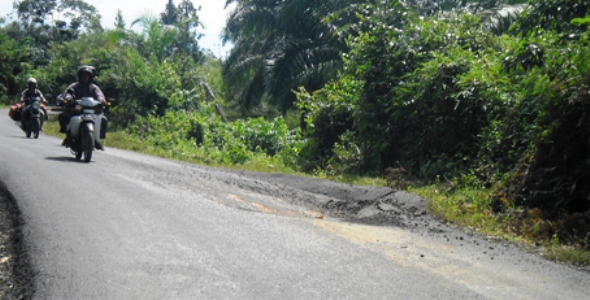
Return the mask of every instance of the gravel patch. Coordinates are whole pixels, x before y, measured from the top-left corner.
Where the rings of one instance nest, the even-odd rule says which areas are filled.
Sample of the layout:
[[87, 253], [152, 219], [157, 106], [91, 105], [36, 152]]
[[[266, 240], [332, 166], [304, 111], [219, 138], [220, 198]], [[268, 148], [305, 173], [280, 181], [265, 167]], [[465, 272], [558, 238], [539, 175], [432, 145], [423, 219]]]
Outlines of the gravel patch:
[[246, 171], [225, 170], [212, 168], [207, 170], [208, 175], [213, 179], [233, 184], [239, 183], [239, 187], [258, 193], [284, 199], [293, 204], [299, 205], [320, 211], [328, 216], [351, 222], [375, 225], [387, 225], [408, 228], [420, 228], [426, 231], [438, 231], [443, 224], [432, 217], [427, 213], [428, 202], [421, 197], [405, 192], [386, 187], [366, 186], [360, 186], [321, 179], [284, 174], [262, 173]]

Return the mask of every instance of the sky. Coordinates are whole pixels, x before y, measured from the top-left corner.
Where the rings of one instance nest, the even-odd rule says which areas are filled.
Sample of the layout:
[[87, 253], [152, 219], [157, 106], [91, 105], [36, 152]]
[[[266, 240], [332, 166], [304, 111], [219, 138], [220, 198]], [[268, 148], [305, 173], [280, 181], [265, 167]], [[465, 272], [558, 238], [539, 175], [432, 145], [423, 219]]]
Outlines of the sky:
[[[115, 17], [118, 9], [122, 10], [124, 20], [128, 27], [139, 17], [147, 13], [159, 16], [164, 10], [168, 0], [83, 0], [97, 8], [102, 17], [102, 26], [107, 29], [114, 28]], [[230, 10], [224, 10], [226, 0], [192, 0], [195, 7], [201, 6], [201, 10], [198, 13], [199, 17], [206, 29], [199, 29], [205, 34], [199, 41], [202, 48], [209, 49], [217, 56], [226, 57], [227, 52], [231, 49], [231, 45], [223, 45], [220, 36], [222, 29], [225, 25], [226, 17]], [[13, 11], [13, 0], [0, 0], [0, 17], [5, 17]], [[180, 0], [174, 0], [173, 2], [176, 6], [182, 1]], [[135, 27], [139, 28], [137, 24]]]

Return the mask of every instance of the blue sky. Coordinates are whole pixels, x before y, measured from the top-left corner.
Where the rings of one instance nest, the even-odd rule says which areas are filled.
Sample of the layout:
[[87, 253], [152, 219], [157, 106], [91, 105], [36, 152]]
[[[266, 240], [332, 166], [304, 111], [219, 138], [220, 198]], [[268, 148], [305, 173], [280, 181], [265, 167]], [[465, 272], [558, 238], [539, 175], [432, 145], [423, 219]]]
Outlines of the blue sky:
[[[140, 16], [147, 13], [158, 15], [164, 10], [168, 0], [84, 0], [97, 8], [102, 17], [102, 25], [106, 28], [113, 28], [115, 16], [118, 9], [122, 10], [124, 19], [128, 27], [129, 25]], [[209, 49], [216, 55], [226, 56], [225, 54], [230, 50], [231, 46], [229, 45], [222, 46], [219, 36], [225, 24], [226, 16], [230, 10], [224, 10], [226, 0], [192, 0], [195, 7], [201, 6], [201, 10], [198, 15], [205, 27], [204, 32], [204, 36], [200, 41], [201, 47]], [[0, 0], [0, 17], [6, 17], [13, 9], [13, 0]], [[174, 4], [178, 4], [182, 0], [174, 0]]]

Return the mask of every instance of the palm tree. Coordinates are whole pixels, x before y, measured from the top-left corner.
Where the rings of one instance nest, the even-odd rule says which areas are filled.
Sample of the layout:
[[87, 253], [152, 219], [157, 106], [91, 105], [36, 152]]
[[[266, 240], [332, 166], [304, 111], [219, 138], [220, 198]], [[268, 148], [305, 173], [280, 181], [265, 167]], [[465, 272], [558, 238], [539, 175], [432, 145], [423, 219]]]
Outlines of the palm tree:
[[447, 13], [458, 11], [464, 12], [480, 16], [482, 26], [493, 33], [497, 35], [507, 32], [510, 26], [516, 22], [519, 13], [523, 11], [524, 5], [529, 0], [411, 0], [407, 2], [419, 15], [424, 16], [443, 15]]
[[143, 32], [139, 39], [136, 42], [138, 48], [144, 57], [149, 57], [152, 53], [161, 63], [164, 59], [173, 55], [176, 50], [175, 45], [179, 35], [179, 33], [176, 27], [162, 25], [156, 17], [147, 15], [144, 15], [132, 23], [131, 28], [136, 24], [141, 24], [143, 27]]
[[224, 42], [231, 41], [234, 45], [225, 65], [224, 76], [228, 89], [228, 95], [234, 95], [229, 100], [245, 111], [259, 108], [263, 102], [277, 106], [284, 114], [293, 104], [296, 96], [292, 91], [303, 85], [309, 92], [321, 88], [329, 79], [334, 77], [341, 62], [340, 54], [345, 48], [344, 42], [335, 35], [333, 29], [324, 21], [325, 17], [346, 7], [350, 4], [362, 1], [346, 0], [334, 0], [322, 1], [304, 0], [282, 1], [260, 0], [228, 0], [227, 5], [236, 4], [236, 8], [231, 13], [224, 30]]
[[[357, 19], [358, 15], [377, 15], [385, 23], [397, 27], [405, 21], [399, 18], [403, 15], [390, 13], [391, 10], [412, 10], [423, 16], [441, 15], [453, 11], [460, 10], [482, 15], [482, 25], [500, 35], [514, 20], [514, 14], [502, 17], [497, 14], [507, 3], [523, 2], [523, 0], [414, 0], [404, 1], [328, 0], [322, 1], [306, 0], [275, 1], [271, 0], [227, 0], [226, 5], [236, 4], [230, 15], [223, 33], [224, 42], [232, 42], [234, 46], [225, 64], [224, 77], [228, 90], [229, 102], [246, 111], [260, 108], [263, 103], [274, 105], [285, 113], [295, 102], [295, 95], [292, 91], [303, 85], [310, 93], [320, 88], [329, 80], [335, 77], [341, 65], [341, 54], [347, 51], [344, 39], [371, 28], [364, 28], [370, 23]], [[367, 11], [367, 3], [377, 3], [380, 11], [376, 12]]]

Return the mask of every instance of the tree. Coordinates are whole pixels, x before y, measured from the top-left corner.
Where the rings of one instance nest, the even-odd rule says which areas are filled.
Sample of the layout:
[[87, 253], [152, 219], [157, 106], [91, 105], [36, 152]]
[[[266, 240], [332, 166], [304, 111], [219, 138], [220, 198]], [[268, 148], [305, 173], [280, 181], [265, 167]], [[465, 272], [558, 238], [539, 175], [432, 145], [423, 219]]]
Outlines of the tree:
[[198, 21], [198, 18], [197, 14], [201, 9], [201, 5], [197, 8], [195, 8], [191, 0], [183, 0], [178, 6], [176, 10], [177, 10], [178, 16], [178, 21], [182, 22], [183, 20], [187, 20], [197, 18]]
[[198, 27], [204, 27], [199, 18], [198, 13], [201, 9], [201, 7], [195, 8], [193, 4], [190, 0], [184, 0], [177, 6], [178, 21], [173, 25], [180, 29], [180, 34], [177, 47], [183, 52], [191, 56], [195, 61], [199, 61], [204, 57], [201, 49], [199, 46], [198, 41], [203, 35], [197, 31]]
[[196, 61], [202, 60], [203, 54], [199, 46], [198, 41], [203, 35], [197, 32], [197, 28], [202, 26], [198, 16], [198, 12], [201, 8], [195, 8], [193, 4], [190, 0], [183, 0], [177, 7], [174, 5], [172, 0], [169, 0], [164, 12], [161, 12], [159, 22], [166, 27], [166, 30], [174, 30], [177, 34], [177, 40], [173, 47], [182, 56], [187, 55]]
[[165, 59], [173, 56], [176, 51], [175, 45], [178, 39], [179, 35], [178, 29], [172, 26], [166, 26], [160, 23], [158, 19], [147, 15], [141, 17], [133, 22], [131, 26], [140, 23], [143, 27], [143, 31], [135, 42], [137, 49], [141, 52], [144, 57], [149, 57], [152, 55], [160, 62], [164, 61]]
[[[315, 155], [310, 158], [322, 165], [342, 158], [331, 157], [333, 148], [353, 145], [361, 155], [353, 169], [379, 173], [386, 168], [402, 166], [426, 179], [442, 174], [452, 177], [452, 173], [470, 167], [479, 141], [478, 136], [490, 121], [487, 117], [502, 115], [492, 113], [495, 98], [487, 95], [495, 91], [488, 86], [487, 65], [477, 59], [488, 49], [495, 49], [493, 33], [486, 23], [492, 6], [476, 3], [457, 3], [449, 5], [452, 1], [419, 1], [411, 2], [392, 0], [354, 6], [328, 16], [328, 21], [337, 27], [336, 34], [346, 37], [349, 48], [344, 57], [344, 65], [336, 82], [320, 90], [300, 106], [309, 110], [311, 150]], [[459, 81], [468, 75], [477, 78], [463, 85]], [[342, 18], [343, 13], [352, 14], [357, 18]], [[472, 75], [472, 66], [478, 66]]]
[[360, 1], [335, 0], [325, 1], [297, 0], [293, 1], [237, 0], [229, 0], [228, 4], [236, 3], [236, 9], [231, 12], [223, 34], [225, 42], [232, 42], [234, 46], [226, 63], [224, 76], [228, 89], [228, 95], [235, 95], [229, 100], [245, 111], [258, 108], [264, 103], [275, 105], [284, 113], [291, 107], [296, 98], [292, 91], [302, 86], [311, 91], [321, 88], [325, 82], [334, 76], [341, 63], [340, 53], [346, 48], [343, 41], [334, 35], [334, 29], [323, 20], [329, 15]]
[[576, 26], [571, 24], [571, 21], [576, 18], [582, 18], [586, 16], [590, 13], [590, 1], [586, 0], [574, 0], [565, 2], [557, 0], [534, 0], [529, 3], [515, 27], [515, 31], [522, 34], [542, 30], [553, 30], [561, 32], [573, 32], [578, 33], [584, 31], [585, 27]]
[[56, 9], [58, 5], [57, 0], [25, 0], [14, 3], [14, 7], [20, 20], [26, 24], [31, 25], [34, 23], [43, 24], [47, 18], [47, 16], [52, 15], [52, 12]]
[[448, 13], [459, 10], [488, 17], [482, 23], [489, 22], [489, 28], [499, 34], [507, 30], [507, 25], [515, 19], [499, 18], [496, 12], [506, 5], [524, 1], [522, 0], [489, 0], [483, 1], [439, 0], [383, 1], [349, 0], [334, 0], [322, 1], [304, 0], [282, 1], [254, 0], [228, 0], [226, 5], [235, 4], [236, 8], [231, 13], [223, 33], [225, 42], [232, 42], [234, 46], [227, 61], [224, 73], [225, 81], [233, 98], [228, 100], [245, 110], [260, 108], [262, 104], [274, 105], [284, 112], [292, 106], [295, 97], [292, 91], [302, 85], [309, 91], [313, 91], [323, 86], [329, 79], [333, 78], [342, 64], [341, 54], [348, 51], [344, 39], [357, 36], [362, 32], [370, 30], [369, 23], [358, 22], [358, 15], [371, 11], [371, 3], [380, 3], [392, 6], [388, 9], [400, 9], [423, 16]]
[[115, 18], [115, 24], [114, 22], [115, 28], [120, 29], [125, 29], [126, 24], [123, 17], [122, 13], [123, 12], [119, 9]]
[[26, 36], [35, 40], [35, 46], [42, 50], [46, 48], [51, 41], [55, 42], [71, 40], [75, 38], [83, 31], [90, 32], [100, 32], [102, 29], [100, 22], [101, 17], [95, 7], [81, 0], [24, 0], [14, 3], [14, 8], [17, 13], [19, 22], [13, 22], [14, 34], [22, 38]]
[[70, 20], [70, 28], [79, 32], [85, 30], [91, 32], [102, 32], [103, 30], [100, 24], [101, 15], [100, 15], [95, 7], [81, 0], [61, 0], [58, 10], [61, 12], [65, 12], [63, 16]]
[[[27, 43], [30, 43], [30, 40], [14, 39], [9, 36], [4, 28], [0, 28], [0, 93], [10, 96], [15, 95], [19, 90], [17, 83], [17, 76], [21, 73], [25, 71], [28, 65], [29, 53]], [[0, 99], [1, 100], [14, 100], [12, 99]]]
[[171, 25], [177, 23], [179, 18], [178, 14], [178, 10], [175, 5], [174, 5], [172, 0], [169, 0], [168, 4], [167, 4], [164, 12], [160, 14], [160, 22], [165, 25]]

